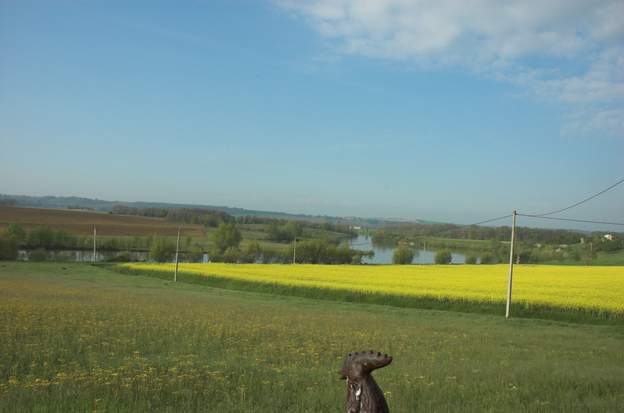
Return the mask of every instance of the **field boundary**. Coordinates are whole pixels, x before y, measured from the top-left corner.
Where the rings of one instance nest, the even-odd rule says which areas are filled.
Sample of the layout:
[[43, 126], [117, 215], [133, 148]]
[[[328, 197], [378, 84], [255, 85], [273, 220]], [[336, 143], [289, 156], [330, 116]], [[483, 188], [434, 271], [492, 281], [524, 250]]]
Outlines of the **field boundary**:
[[[439, 310], [448, 311], [497, 315], [504, 316], [505, 301], [479, 302], [474, 300], [445, 297], [436, 297], [425, 295], [405, 295], [358, 291], [305, 286], [297, 286], [255, 281], [240, 280], [213, 274], [199, 274], [180, 271], [177, 277], [179, 282], [205, 285], [216, 288], [326, 300], [366, 304], [384, 305], [395, 307]], [[557, 306], [517, 301], [512, 304], [512, 317], [525, 318], [536, 318], [578, 323], [592, 323], [624, 325], [624, 314], [601, 309], [581, 308], [569, 308]], [[113, 264], [98, 264], [103, 267], [122, 274], [137, 276], [147, 276], [171, 281], [173, 277], [172, 271], [162, 271], [150, 269], [133, 269]]]

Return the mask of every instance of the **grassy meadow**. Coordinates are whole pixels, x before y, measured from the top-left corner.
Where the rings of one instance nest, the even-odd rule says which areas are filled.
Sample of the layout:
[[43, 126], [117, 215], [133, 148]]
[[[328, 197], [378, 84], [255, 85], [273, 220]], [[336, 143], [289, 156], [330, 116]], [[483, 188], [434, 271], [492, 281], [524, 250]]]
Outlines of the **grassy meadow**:
[[618, 412], [624, 405], [624, 331], [621, 325], [589, 325], [472, 314], [328, 301], [213, 288], [203, 285], [171, 282], [155, 278], [122, 275], [103, 268], [74, 264], [0, 262], [0, 411], [109, 412], [161, 411], [266, 412], [342, 412], [346, 386], [336, 374], [344, 354], [352, 350], [375, 349], [394, 355], [394, 363], [374, 373], [393, 412], [498, 411], [568, 412], [585, 411]]
[[[181, 279], [225, 288], [251, 290], [316, 298], [326, 298], [344, 301], [355, 301], [409, 307], [442, 309], [499, 314], [504, 312], [508, 274], [508, 265], [384, 265], [380, 266], [318, 265], [301, 265], [229, 264], [212, 263], [208, 264], [180, 264]], [[513, 315], [518, 316], [552, 318], [573, 321], [608, 321], [624, 324], [624, 267], [604, 267], [517, 265], [514, 270]], [[115, 266], [118, 271], [140, 274], [150, 274], [166, 278], [172, 278], [173, 264], [128, 263]]]

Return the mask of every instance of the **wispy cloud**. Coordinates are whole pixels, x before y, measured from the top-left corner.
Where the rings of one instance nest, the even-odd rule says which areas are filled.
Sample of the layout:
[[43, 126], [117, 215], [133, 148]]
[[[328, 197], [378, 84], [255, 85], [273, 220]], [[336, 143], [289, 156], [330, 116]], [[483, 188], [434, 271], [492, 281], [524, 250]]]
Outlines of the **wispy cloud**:
[[497, 0], [440, 0], [436, 1], [410, 0], [274, 0], [283, 9], [312, 26], [320, 35], [329, 40], [339, 53], [403, 62], [423, 67], [458, 66], [522, 86], [538, 98], [560, 103], [566, 108], [568, 114], [564, 132], [572, 134], [606, 134], [624, 136], [624, 127], [621, 120], [624, 112], [624, 27], [621, 20], [624, 15], [624, 2], [620, 0], [514, 0], [502, 2]]

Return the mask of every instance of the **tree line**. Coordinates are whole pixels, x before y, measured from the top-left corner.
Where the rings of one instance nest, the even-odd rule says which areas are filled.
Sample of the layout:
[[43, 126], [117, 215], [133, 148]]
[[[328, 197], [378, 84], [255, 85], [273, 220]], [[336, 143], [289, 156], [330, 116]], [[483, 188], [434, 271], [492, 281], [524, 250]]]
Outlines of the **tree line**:
[[[419, 224], [403, 224], [390, 226], [376, 230], [372, 236], [373, 242], [381, 245], [396, 244], [401, 240], [431, 237], [453, 239], [509, 241], [511, 228], [507, 226], [494, 227], [480, 226], [463, 226], [452, 224]], [[516, 238], [518, 242], [549, 244], [574, 244], [593, 236], [598, 233], [589, 234], [579, 231], [559, 229], [550, 229], [526, 227], [516, 227]]]

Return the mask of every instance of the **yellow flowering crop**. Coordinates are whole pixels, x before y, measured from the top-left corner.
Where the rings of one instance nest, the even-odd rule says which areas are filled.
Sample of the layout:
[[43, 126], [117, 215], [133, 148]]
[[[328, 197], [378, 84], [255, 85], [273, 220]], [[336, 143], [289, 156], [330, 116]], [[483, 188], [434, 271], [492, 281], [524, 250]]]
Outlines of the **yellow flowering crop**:
[[[208, 264], [180, 264], [180, 271], [184, 273], [282, 286], [307, 287], [390, 295], [485, 302], [503, 302], [506, 296], [508, 269], [507, 265], [410, 265], [406, 266], [394, 265], [367, 266], [359, 265], [309, 265], [223, 264], [212, 263]], [[514, 272], [513, 298], [515, 303], [550, 306], [565, 309], [583, 309], [615, 313], [619, 316], [624, 315], [624, 267], [551, 266], [517, 265]], [[121, 264], [122, 268], [134, 271], [173, 271], [173, 264], [132, 264]]]

